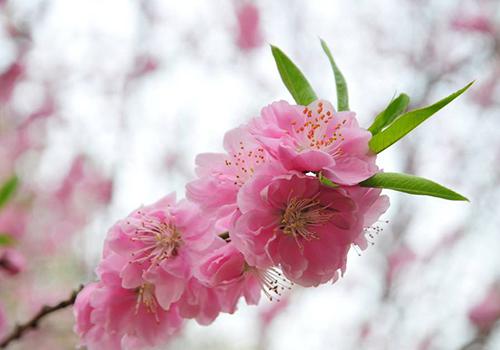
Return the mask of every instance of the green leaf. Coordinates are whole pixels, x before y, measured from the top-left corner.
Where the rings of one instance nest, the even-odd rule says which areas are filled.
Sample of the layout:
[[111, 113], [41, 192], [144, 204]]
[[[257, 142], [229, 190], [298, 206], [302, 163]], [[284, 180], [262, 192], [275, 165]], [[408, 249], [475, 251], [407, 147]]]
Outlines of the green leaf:
[[14, 243], [14, 239], [9, 234], [1, 233], [0, 234], [0, 246], [8, 246], [13, 244]]
[[271, 45], [271, 48], [278, 70], [285, 85], [298, 105], [307, 105], [318, 99], [309, 83], [305, 77], [299, 69], [278, 47]]
[[0, 208], [4, 206], [11, 198], [14, 194], [18, 186], [19, 182], [19, 181], [18, 177], [14, 175], [6, 181], [4, 183], [0, 188]]
[[358, 185], [364, 187], [371, 187], [389, 189], [416, 195], [424, 195], [442, 198], [444, 199], [460, 201], [468, 201], [467, 198], [449, 189], [430, 180], [411, 175], [399, 173], [378, 173]]
[[374, 136], [381, 131], [387, 126], [391, 124], [396, 118], [406, 111], [409, 104], [410, 100], [409, 96], [403, 93], [395, 99], [391, 101], [384, 111], [377, 115], [373, 123], [368, 129]]
[[337, 188], [340, 186], [338, 185], [329, 179], [323, 176], [324, 175], [320, 172], [319, 171], [318, 178], [320, 182], [320, 183], [328, 187], [333, 188]]
[[338, 67], [335, 62], [332, 54], [326, 43], [323, 39], [320, 39], [321, 45], [329, 60], [334, 74], [336, 84], [337, 100], [338, 111], [344, 111], [349, 110], [348, 91], [347, 84], [345, 79], [342, 73]]
[[384, 130], [373, 136], [370, 141], [369, 144], [370, 149], [375, 153], [379, 153], [389, 147], [414, 129], [423, 122], [448, 104], [468, 89], [474, 82], [471, 82], [463, 88], [443, 99], [427, 107], [411, 111], [404, 114], [398, 118], [389, 126]]

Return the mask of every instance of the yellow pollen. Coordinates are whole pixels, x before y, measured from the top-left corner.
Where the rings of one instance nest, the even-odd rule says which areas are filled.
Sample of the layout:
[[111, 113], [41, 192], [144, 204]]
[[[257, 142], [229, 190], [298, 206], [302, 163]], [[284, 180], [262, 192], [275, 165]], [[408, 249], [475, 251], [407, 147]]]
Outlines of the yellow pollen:
[[[304, 135], [307, 142], [299, 146], [303, 150], [308, 148], [319, 149], [324, 149], [329, 153], [333, 151], [332, 148], [339, 148], [340, 146], [339, 142], [344, 140], [341, 135], [335, 135], [347, 122], [347, 120], [339, 120], [335, 118], [334, 113], [330, 110], [322, 103], [318, 103], [314, 109], [304, 108], [303, 113], [305, 115], [304, 122], [298, 124], [296, 119], [290, 122], [290, 123], [295, 133]], [[325, 140], [322, 142], [318, 142], [318, 140]]]
[[146, 215], [139, 210], [138, 213], [141, 217], [141, 223], [136, 227], [135, 234], [129, 238], [133, 241], [142, 243], [142, 248], [130, 254], [132, 258], [129, 263], [142, 263], [149, 262], [151, 268], [160, 264], [163, 260], [172, 258], [178, 255], [178, 250], [182, 243], [182, 239], [181, 234], [173, 224], [155, 217]]
[[[240, 187], [250, 178], [258, 165], [265, 163], [264, 149], [261, 147], [256, 148], [250, 147], [243, 141], [239, 141], [238, 146], [229, 156], [235, 159], [233, 161], [225, 160], [226, 167], [230, 168], [232, 177], [231, 182], [236, 186]], [[214, 175], [228, 175], [222, 172], [219, 174]]]

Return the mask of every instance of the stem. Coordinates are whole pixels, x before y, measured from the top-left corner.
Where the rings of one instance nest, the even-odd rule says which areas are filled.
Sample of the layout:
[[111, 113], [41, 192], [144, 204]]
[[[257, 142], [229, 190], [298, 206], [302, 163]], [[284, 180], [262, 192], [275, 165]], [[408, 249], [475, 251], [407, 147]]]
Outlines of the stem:
[[58, 310], [63, 309], [71, 305], [73, 305], [78, 294], [83, 288], [82, 284], [79, 288], [73, 291], [68, 299], [62, 301], [55, 305], [51, 306], [46, 305], [41, 308], [39, 312], [28, 321], [23, 324], [18, 324], [11, 333], [6, 336], [4, 340], [1, 341], [0, 345], [0, 349], [4, 349], [12, 342], [16, 340], [21, 338], [25, 333], [31, 329], [36, 329], [40, 321], [46, 316]]

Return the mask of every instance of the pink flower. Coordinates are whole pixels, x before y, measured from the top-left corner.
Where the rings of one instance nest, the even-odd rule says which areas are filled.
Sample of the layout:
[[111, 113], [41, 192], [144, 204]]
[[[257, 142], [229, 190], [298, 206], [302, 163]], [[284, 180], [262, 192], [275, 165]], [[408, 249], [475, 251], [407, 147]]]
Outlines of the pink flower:
[[262, 42], [262, 36], [260, 30], [260, 20], [259, 11], [257, 7], [253, 4], [249, 2], [245, 2], [245, 3], [237, 7], [237, 13], [238, 28], [237, 39], [236, 41], [239, 48], [243, 50], [250, 50], [255, 48], [259, 46]]
[[192, 278], [189, 282], [180, 300], [176, 304], [178, 307], [182, 317], [190, 319], [196, 319], [197, 322], [202, 325], [208, 325], [214, 321], [221, 311], [221, 308], [218, 295], [215, 289], [202, 285], [197, 279]]
[[371, 133], [359, 127], [354, 112], [336, 112], [330, 102], [318, 100], [306, 107], [290, 105], [284, 101], [276, 102], [263, 109], [260, 117], [256, 118], [250, 123], [249, 130], [264, 146], [267, 151], [275, 158], [279, 160], [286, 169], [304, 172], [317, 172], [322, 171], [324, 175], [336, 183], [346, 185], [354, 185], [375, 174], [378, 169], [375, 163], [376, 155], [371, 153], [368, 144], [371, 137]]
[[388, 207], [388, 200], [386, 196], [380, 196], [380, 190], [352, 187], [334, 189], [322, 186], [316, 178], [297, 174], [280, 176], [267, 175], [263, 174], [255, 177], [243, 187], [238, 196], [238, 205], [243, 215], [237, 219], [234, 230], [230, 234], [235, 245], [244, 255], [249, 265], [264, 269], [278, 264], [288, 279], [303, 286], [316, 286], [338, 277], [338, 270], [344, 271], [346, 266], [346, 257], [352, 243], [364, 246], [363, 229], [373, 223]]
[[18, 274], [24, 270], [26, 265], [26, 260], [24, 256], [17, 250], [12, 248], [0, 249], [0, 270], [3, 271], [12, 276]]
[[236, 249], [233, 244], [228, 243], [218, 249], [208, 254], [201, 262], [196, 275], [198, 279], [207, 285], [212, 287], [230, 284], [236, 281], [240, 280], [245, 270], [245, 260], [243, 254]]
[[481, 301], [477, 304], [473, 306], [469, 312], [469, 320], [481, 331], [485, 332], [491, 329], [500, 318], [500, 283], [496, 283], [488, 290], [486, 294]]
[[96, 290], [91, 299], [91, 304], [94, 308], [92, 315], [92, 319], [96, 324], [104, 326], [106, 334], [122, 334], [122, 347], [128, 348], [127, 343], [131, 342], [137, 344], [142, 344], [141, 348], [148, 346], [155, 346], [165, 344], [174, 335], [179, 331], [182, 325], [182, 319], [179, 314], [177, 309], [174, 305], [166, 311], [160, 307], [155, 297], [154, 286], [150, 284], [145, 284], [137, 289], [125, 289], [118, 285], [112, 286], [104, 286]]
[[[390, 206], [389, 197], [384, 195], [380, 196], [382, 190], [374, 188], [366, 188], [355, 186], [343, 188], [348, 192], [348, 196], [356, 203], [358, 212], [363, 214], [363, 227], [368, 235], [372, 235], [373, 232], [377, 233], [381, 230], [379, 226], [375, 225], [379, 218]], [[357, 237], [353, 242], [362, 249], [367, 249], [367, 241], [364, 234]]]
[[240, 188], [268, 159], [268, 155], [261, 146], [255, 139], [245, 128], [241, 127], [228, 131], [224, 138], [224, 147], [227, 153], [207, 153], [198, 155], [196, 159], [196, 171], [198, 179], [188, 183], [186, 194], [188, 198], [199, 205], [208, 215], [217, 212], [225, 214], [217, 217], [227, 217], [234, 213], [236, 206], [236, 200], [237, 194]]
[[242, 253], [230, 242], [207, 255], [200, 263], [195, 272], [195, 276], [204, 284], [209, 287], [215, 288], [220, 298], [221, 309], [225, 312], [231, 313], [235, 312], [237, 304], [240, 298], [244, 297], [248, 305], [257, 305], [260, 299], [261, 291], [263, 291], [271, 300], [280, 296], [282, 290], [289, 286], [286, 280], [282, 277], [280, 273], [274, 269], [261, 269], [250, 266], [246, 261]]
[[81, 346], [87, 346], [88, 350], [110, 349], [108, 350], [121, 349], [120, 343], [121, 337], [117, 334], [106, 333], [104, 325], [95, 324], [92, 319], [92, 315], [94, 308], [91, 304], [91, 298], [95, 291], [103, 287], [98, 283], [90, 283], [81, 291], [79, 293], [75, 301], [73, 311], [75, 318], [74, 332], [81, 338]]
[[90, 305], [90, 297], [93, 291], [98, 287], [98, 283], [91, 283], [86, 285], [84, 289], [79, 292], [75, 301], [73, 310], [76, 320], [75, 329], [74, 329], [77, 334], [82, 337], [92, 328], [92, 324], [90, 316], [92, 309]]
[[198, 259], [206, 249], [212, 248], [214, 244], [223, 244], [210, 229], [210, 220], [202, 215], [197, 206], [186, 201], [175, 204], [175, 194], [171, 194], [151, 205], [143, 207], [133, 212], [125, 219], [120, 221], [111, 228], [108, 234], [104, 256], [115, 254], [123, 260], [119, 274], [123, 288], [138, 288], [146, 282], [154, 285], [155, 294], [161, 307], [166, 310], [181, 297], [191, 276], [192, 261]]
[[119, 279], [108, 278], [106, 282], [91, 284], [82, 291], [75, 303], [75, 314], [77, 323], [75, 329], [82, 339], [82, 344], [91, 349], [132, 349], [150, 347], [165, 344], [173, 335], [177, 333], [182, 325], [182, 321], [177, 308], [173, 305], [167, 312], [160, 307], [154, 293], [154, 285], [146, 283], [135, 289], [127, 289], [116, 283]]

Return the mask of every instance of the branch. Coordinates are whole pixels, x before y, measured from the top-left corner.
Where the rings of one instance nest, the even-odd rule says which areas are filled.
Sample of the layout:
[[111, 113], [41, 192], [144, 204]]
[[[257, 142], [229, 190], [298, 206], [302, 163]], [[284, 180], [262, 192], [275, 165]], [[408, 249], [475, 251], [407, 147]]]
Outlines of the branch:
[[79, 288], [73, 291], [68, 299], [62, 301], [55, 305], [51, 306], [46, 305], [42, 307], [38, 313], [32, 318], [24, 324], [18, 324], [11, 333], [7, 335], [5, 339], [0, 343], [0, 349], [4, 349], [12, 342], [16, 340], [21, 338], [25, 333], [31, 329], [36, 329], [40, 321], [46, 316], [58, 310], [63, 309], [71, 305], [73, 305], [78, 294], [83, 288], [83, 284]]

